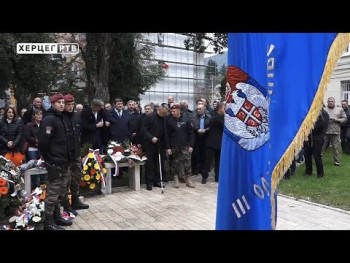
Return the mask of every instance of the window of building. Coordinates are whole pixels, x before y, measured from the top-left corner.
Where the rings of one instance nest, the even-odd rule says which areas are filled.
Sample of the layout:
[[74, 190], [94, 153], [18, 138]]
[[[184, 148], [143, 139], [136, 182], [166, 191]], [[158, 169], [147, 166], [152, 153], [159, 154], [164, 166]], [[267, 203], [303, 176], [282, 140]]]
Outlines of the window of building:
[[346, 80], [348, 81], [341, 81], [342, 97], [343, 101], [344, 99], [349, 101], [350, 97], [350, 80]]
[[158, 44], [160, 45], [164, 44], [164, 33], [158, 33], [157, 36]]

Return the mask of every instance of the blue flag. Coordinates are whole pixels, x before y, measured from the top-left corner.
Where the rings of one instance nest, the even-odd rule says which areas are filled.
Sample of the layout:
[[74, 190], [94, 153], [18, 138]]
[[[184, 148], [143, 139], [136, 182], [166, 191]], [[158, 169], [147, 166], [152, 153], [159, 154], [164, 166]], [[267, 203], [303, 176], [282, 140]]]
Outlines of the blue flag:
[[216, 226], [216, 230], [269, 230], [275, 228], [277, 215], [276, 188], [279, 180], [289, 167], [295, 155], [300, 149], [304, 140], [312, 128], [321, 108], [326, 87], [337, 61], [349, 43], [350, 34], [321, 33], [231, 33], [228, 39], [228, 65], [226, 91], [226, 108], [224, 132], [222, 141], [220, 171], [218, 192]]

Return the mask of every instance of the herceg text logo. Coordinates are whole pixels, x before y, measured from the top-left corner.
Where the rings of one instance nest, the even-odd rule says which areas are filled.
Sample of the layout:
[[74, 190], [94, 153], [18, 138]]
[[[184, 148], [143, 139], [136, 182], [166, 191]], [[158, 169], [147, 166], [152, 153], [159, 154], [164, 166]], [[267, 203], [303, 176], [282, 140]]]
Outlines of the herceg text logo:
[[79, 45], [76, 43], [17, 43], [17, 54], [70, 54], [74, 55], [78, 53], [79, 51]]

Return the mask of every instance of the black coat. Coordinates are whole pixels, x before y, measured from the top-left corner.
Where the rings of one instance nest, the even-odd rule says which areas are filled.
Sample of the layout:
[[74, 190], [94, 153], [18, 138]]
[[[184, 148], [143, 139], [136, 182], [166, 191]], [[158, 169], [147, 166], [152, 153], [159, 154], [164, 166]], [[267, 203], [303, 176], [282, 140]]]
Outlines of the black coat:
[[321, 114], [319, 115], [317, 120], [311, 133], [309, 136], [309, 137], [310, 142], [312, 138], [313, 141], [323, 141], [326, 134], [327, 129], [329, 122], [329, 115], [322, 107], [321, 112]]
[[81, 124], [80, 120], [80, 116], [78, 113], [74, 112], [65, 112], [64, 110], [63, 115], [63, 119], [65, 126], [67, 135], [68, 143], [68, 148], [70, 157], [70, 161], [73, 163], [77, 162], [80, 156], [80, 148], [81, 150], [80, 142]]
[[67, 138], [65, 125], [64, 125], [62, 113], [56, 111], [51, 107], [47, 112], [41, 123], [39, 131], [38, 142], [38, 147], [41, 154], [46, 162], [51, 165], [67, 166], [69, 162], [69, 155], [67, 143]]
[[146, 116], [146, 115], [144, 112], [137, 120], [136, 136], [136, 140], [135, 142], [136, 144], [140, 144], [143, 148], [144, 146], [144, 130], [143, 123]]
[[186, 114], [181, 113], [181, 114], [178, 120], [172, 115], [168, 116], [166, 127], [167, 132], [166, 141], [166, 147], [167, 149], [171, 149], [175, 147], [192, 147], [193, 149], [194, 143], [194, 137], [193, 126], [191, 122], [191, 121]]
[[[156, 113], [158, 112], [154, 112], [146, 116], [145, 114], [145, 117], [143, 123], [143, 124], [144, 145], [147, 152], [158, 152], [158, 149], [164, 152], [165, 148], [166, 124], [166, 117], [161, 117]], [[153, 143], [152, 140], [153, 137], [157, 137], [159, 141], [157, 144]]]
[[221, 149], [221, 145], [223, 132], [224, 122], [224, 115], [221, 115], [216, 112], [214, 112], [209, 122], [209, 129], [206, 140], [206, 148], [210, 148], [218, 150]]
[[95, 124], [99, 122], [103, 119], [104, 121], [108, 120], [105, 114], [102, 110], [97, 113], [97, 120], [95, 120], [95, 117], [90, 106], [89, 108], [84, 108], [80, 115], [81, 123], [81, 140], [80, 138], [81, 145], [88, 143], [92, 144], [92, 147], [96, 149], [102, 149], [104, 144], [106, 143], [106, 139], [105, 136], [106, 130], [105, 126], [97, 128]]
[[32, 147], [37, 148], [39, 129], [41, 128], [34, 122], [29, 122], [28, 124], [27, 122], [25, 129], [25, 133], [24, 140], [28, 143], [28, 147]]
[[[23, 123], [19, 120], [14, 119], [10, 124], [7, 120], [0, 122], [0, 155], [4, 155], [9, 152], [13, 151], [18, 153], [21, 149], [22, 140], [24, 136], [24, 128]], [[14, 142], [14, 149], [7, 148], [7, 144], [9, 140]]]

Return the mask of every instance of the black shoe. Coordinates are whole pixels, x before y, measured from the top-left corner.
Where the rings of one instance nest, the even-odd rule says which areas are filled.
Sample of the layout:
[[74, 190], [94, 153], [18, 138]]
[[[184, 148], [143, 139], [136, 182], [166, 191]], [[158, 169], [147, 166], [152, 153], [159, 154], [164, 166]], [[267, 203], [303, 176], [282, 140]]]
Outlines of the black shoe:
[[71, 207], [75, 210], [84, 209], [88, 209], [89, 207], [89, 205], [87, 204], [85, 204], [78, 199], [80, 198], [74, 198], [72, 199], [72, 203]]
[[149, 191], [152, 191], [152, 185], [147, 185], [147, 188], [145, 188]]
[[71, 213], [75, 216], [76, 216], [79, 214], [70, 206], [66, 207], [64, 209], [65, 213], [66, 211], [69, 215]]
[[206, 178], [202, 178], [201, 182], [202, 184], [206, 184], [207, 179]]
[[63, 226], [70, 226], [72, 225], [72, 221], [70, 220], [66, 220], [61, 217], [57, 218], [58, 217], [54, 217], [54, 222], [56, 225]]
[[334, 162], [334, 166], [340, 166], [340, 163], [338, 162]]
[[321, 174], [323, 175], [317, 175], [317, 178], [321, 178], [325, 175]]
[[304, 176], [311, 176], [312, 175], [312, 171], [311, 173], [306, 172], [305, 171]]
[[47, 215], [46, 213], [45, 217], [46, 217], [43, 230], [65, 230], [65, 229], [55, 224], [54, 221], [53, 215]]
[[49, 224], [45, 224], [43, 229], [46, 230], [65, 230], [65, 229], [53, 223]]

